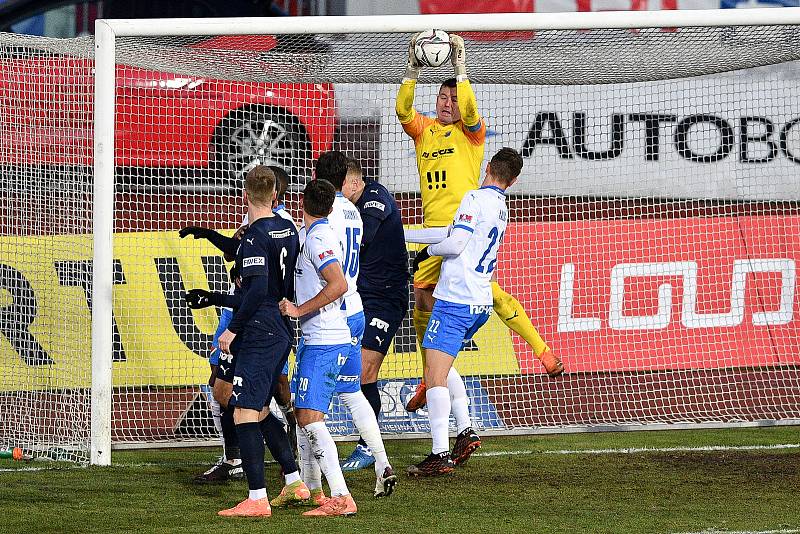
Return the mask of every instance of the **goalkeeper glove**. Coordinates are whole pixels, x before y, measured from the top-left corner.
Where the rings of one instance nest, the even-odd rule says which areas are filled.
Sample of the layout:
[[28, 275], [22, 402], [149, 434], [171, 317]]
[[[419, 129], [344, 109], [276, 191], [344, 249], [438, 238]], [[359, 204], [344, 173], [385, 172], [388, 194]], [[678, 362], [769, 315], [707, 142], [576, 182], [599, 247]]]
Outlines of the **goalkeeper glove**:
[[179, 231], [180, 238], [184, 238], [189, 235], [192, 235], [196, 239], [208, 239], [216, 231], [206, 228], [193, 226], [189, 226], [184, 228]]
[[412, 275], [417, 272], [421, 263], [426, 260], [430, 258], [431, 256], [428, 251], [428, 246], [426, 246], [418, 252], [415, 257], [412, 264]]
[[417, 80], [421, 69], [421, 66], [416, 57], [415, 50], [416, 43], [420, 33], [416, 33], [411, 39], [409, 46], [408, 60], [404, 77], [404, 80]]
[[451, 59], [454, 69], [457, 81], [467, 80], [465, 50], [465, 46], [463, 38], [454, 34], [450, 34], [451, 54]]
[[200, 289], [192, 289], [183, 295], [190, 309], [202, 309], [211, 306], [218, 306], [221, 302], [221, 295], [215, 292], [212, 292]]

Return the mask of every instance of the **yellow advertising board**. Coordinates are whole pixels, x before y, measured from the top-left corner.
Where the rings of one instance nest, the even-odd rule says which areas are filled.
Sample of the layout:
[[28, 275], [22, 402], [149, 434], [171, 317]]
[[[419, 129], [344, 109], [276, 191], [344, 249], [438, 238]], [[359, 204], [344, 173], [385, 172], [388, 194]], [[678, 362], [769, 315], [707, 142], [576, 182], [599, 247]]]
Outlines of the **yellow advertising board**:
[[[218, 313], [214, 308], [190, 311], [183, 300], [182, 294], [189, 288], [222, 287], [225, 276], [225, 266], [219, 252], [205, 240], [180, 239], [176, 232], [133, 232], [116, 234], [114, 240], [114, 327], [113, 382], [115, 386], [173, 386], [205, 383], [208, 377], [207, 360], [211, 339], [217, 325]], [[83, 388], [91, 383], [91, 235], [73, 236], [19, 237], [0, 237], [0, 374], [18, 378], [18, 383], [2, 383], [0, 390]], [[476, 334], [474, 346], [459, 355], [456, 366], [465, 375], [514, 374], [519, 372], [511, 338], [505, 326], [495, 316]], [[381, 374], [381, 378], [421, 377], [421, 360], [415, 352], [388, 353]]]

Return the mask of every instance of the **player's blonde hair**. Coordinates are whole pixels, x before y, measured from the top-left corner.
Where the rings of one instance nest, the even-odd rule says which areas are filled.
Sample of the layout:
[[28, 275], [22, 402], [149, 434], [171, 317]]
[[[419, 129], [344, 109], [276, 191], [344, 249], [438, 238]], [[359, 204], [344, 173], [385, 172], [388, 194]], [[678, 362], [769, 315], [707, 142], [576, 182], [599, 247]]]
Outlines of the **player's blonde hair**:
[[254, 205], [271, 207], [275, 193], [276, 179], [275, 173], [268, 167], [263, 165], [258, 165], [248, 172], [245, 181], [245, 189], [249, 201]]

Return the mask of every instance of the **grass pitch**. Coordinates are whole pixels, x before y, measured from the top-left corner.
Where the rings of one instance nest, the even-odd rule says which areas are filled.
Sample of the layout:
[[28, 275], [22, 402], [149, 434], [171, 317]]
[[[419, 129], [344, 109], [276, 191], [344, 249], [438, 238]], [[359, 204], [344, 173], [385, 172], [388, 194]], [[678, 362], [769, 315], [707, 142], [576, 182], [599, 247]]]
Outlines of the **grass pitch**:
[[[217, 517], [216, 512], [246, 497], [245, 481], [213, 486], [196, 486], [190, 479], [214, 461], [219, 453], [217, 449], [114, 451], [112, 468], [29, 469], [49, 465], [45, 462], [26, 464], [0, 460], [0, 533], [90, 532], [224, 533], [253, 531], [276, 532], [454, 533], [477, 532], [509, 533], [524, 532], [648, 533], [717, 531], [800, 532], [800, 427], [556, 435], [532, 437], [487, 437], [478, 453], [452, 476], [434, 479], [410, 479], [403, 474], [406, 466], [421, 459], [429, 449], [429, 441], [390, 441], [386, 444], [397, 473], [403, 473], [395, 495], [385, 499], [373, 499], [374, 474], [371, 469], [345, 476], [360, 510], [354, 518], [302, 518], [300, 509], [274, 510], [271, 519], [233, 519]], [[275, 496], [281, 488], [278, 466], [267, 464], [267, 483], [270, 496]], [[339, 443], [340, 456], [350, 453], [352, 443]]]

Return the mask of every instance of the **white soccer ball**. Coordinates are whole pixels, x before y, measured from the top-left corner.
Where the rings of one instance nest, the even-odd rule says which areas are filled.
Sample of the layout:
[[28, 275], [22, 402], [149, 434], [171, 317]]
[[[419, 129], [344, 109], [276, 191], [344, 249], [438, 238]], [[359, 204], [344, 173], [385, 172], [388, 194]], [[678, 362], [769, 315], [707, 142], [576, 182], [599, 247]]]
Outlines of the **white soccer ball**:
[[438, 67], [448, 61], [451, 55], [450, 38], [446, 31], [433, 29], [423, 32], [417, 39], [414, 51], [417, 60], [421, 65], [431, 67]]

